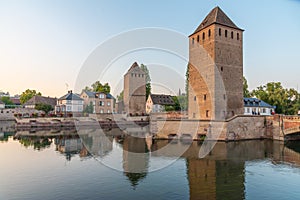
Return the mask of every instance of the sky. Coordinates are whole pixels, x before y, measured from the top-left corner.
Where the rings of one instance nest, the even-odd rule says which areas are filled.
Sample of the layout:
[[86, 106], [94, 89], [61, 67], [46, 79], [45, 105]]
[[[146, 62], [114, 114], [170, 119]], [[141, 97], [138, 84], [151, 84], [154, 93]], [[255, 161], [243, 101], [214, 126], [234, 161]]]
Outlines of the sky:
[[[118, 1], [49, 0], [0, 0], [0, 68], [1, 72], [0, 85], [0, 90], [13, 94], [20, 94], [27, 89], [34, 89], [41, 92], [45, 96], [61, 97], [69, 90], [76, 89], [77, 79], [90, 55], [100, 46], [113, 38], [133, 30], [154, 27], [172, 31], [186, 37], [192, 33], [206, 16], [215, 6], [219, 6], [233, 21], [236, 25], [245, 30], [244, 35], [244, 74], [251, 90], [270, 81], [279, 81], [286, 87], [298, 88], [300, 67], [299, 61], [300, 31], [300, 0], [274, 0], [228, 1], [205, 0], [197, 1], [161, 0], [144, 1], [138, 0]], [[146, 64], [150, 71], [151, 78], [155, 84], [154, 91], [161, 92], [159, 84], [162, 79], [167, 80], [160, 86], [174, 93], [180, 88], [184, 91], [184, 77], [186, 65], [186, 60], [177, 58], [169, 53], [162, 53], [150, 49], [132, 52], [112, 61], [111, 67], [105, 76], [99, 74], [98, 78], [87, 78], [86, 85], [98, 80], [111, 83], [113, 95], [117, 95], [122, 88], [122, 76], [134, 61]], [[176, 83], [172, 83], [172, 77], [166, 70], [160, 73], [161, 65], [180, 77]], [[102, 55], [104, 59], [106, 55]]]

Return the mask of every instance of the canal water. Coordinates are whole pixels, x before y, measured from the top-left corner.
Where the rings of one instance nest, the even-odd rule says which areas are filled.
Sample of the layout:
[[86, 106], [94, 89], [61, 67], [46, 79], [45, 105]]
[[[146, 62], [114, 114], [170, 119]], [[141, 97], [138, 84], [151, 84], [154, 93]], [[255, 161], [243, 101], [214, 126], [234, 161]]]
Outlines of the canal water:
[[[300, 142], [284, 143], [263, 140], [257, 141], [245, 141], [213, 144], [208, 143], [185, 141], [168, 141], [164, 140], [152, 141], [151, 137], [140, 137], [139, 135], [99, 134], [94, 129], [78, 134], [72, 132], [38, 133], [1, 133], [0, 138], [0, 200], [60, 200], [136, 199], [176, 199], [180, 200], [189, 199], [300, 199], [299, 187], [300, 183]], [[206, 145], [214, 145], [211, 151], [203, 158], [199, 158], [199, 151]]]

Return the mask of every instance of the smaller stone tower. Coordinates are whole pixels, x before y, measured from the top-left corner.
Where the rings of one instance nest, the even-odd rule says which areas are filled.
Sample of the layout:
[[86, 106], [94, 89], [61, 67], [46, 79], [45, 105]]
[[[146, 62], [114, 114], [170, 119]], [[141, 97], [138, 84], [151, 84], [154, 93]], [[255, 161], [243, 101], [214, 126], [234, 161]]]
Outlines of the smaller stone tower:
[[132, 65], [128, 71], [124, 76], [124, 108], [126, 113], [128, 114], [132, 114], [132, 115], [145, 113], [146, 101], [146, 77], [145, 73], [139, 66], [136, 62], [132, 64]]

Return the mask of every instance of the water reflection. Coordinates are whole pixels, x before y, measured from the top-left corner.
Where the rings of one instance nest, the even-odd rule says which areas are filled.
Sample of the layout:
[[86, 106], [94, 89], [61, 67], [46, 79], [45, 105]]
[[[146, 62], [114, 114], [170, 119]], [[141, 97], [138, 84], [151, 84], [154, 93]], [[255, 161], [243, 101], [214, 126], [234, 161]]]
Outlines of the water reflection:
[[[118, 129], [105, 132], [93, 129], [88, 129], [84, 130], [80, 130], [79, 135], [73, 131], [65, 132], [49, 132], [47, 136], [42, 136], [37, 133], [30, 135], [30, 133], [17, 133], [13, 138], [19, 141], [22, 145], [27, 147], [31, 146], [36, 150], [41, 150], [55, 145], [55, 150], [66, 157], [66, 160], [71, 161], [74, 156], [87, 159], [96, 158], [107, 160], [112, 159], [119, 163], [124, 175], [134, 190], [145, 180], [150, 176], [149, 172], [150, 167], [158, 162], [164, 162], [169, 158], [178, 157], [186, 163], [186, 179], [188, 183], [189, 195], [189, 199], [243, 199], [247, 198], [245, 191], [247, 186], [246, 179], [246, 173], [247, 163], [262, 160], [271, 160], [275, 165], [285, 163], [292, 164], [293, 167], [300, 167], [300, 155], [299, 142], [290, 142], [285, 145], [281, 142], [269, 141], [265, 140], [259, 141], [252, 141], [234, 142], [226, 143], [222, 142], [216, 144], [211, 152], [204, 159], [198, 159], [199, 151], [203, 144], [200, 142], [188, 142], [184, 141], [170, 142], [166, 140], [160, 140], [154, 141], [142, 130], [128, 130], [124, 132]], [[176, 172], [172, 173], [167, 176], [176, 176]], [[163, 148], [168, 146], [168, 151]]]

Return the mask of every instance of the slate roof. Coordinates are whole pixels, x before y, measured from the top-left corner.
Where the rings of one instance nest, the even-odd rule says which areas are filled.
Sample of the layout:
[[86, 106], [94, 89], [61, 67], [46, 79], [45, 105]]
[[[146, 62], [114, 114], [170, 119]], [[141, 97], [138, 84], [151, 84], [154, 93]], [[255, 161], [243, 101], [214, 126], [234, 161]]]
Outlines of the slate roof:
[[56, 104], [57, 100], [56, 98], [46, 97], [37, 95], [35, 96], [34, 96], [25, 103], [24, 105], [29, 105], [44, 104], [50, 105], [54, 107]]
[[276, 108], [276, 107], [269, 104], [263, 101], [256, 98], [244, 98], [244, 107], [257, 107], [272, 108]]
[[129, 68], [127, 73], [128, 73], [134, 70], [137, 71], [139, 72], [137, 73], [141, 73], [145, 74], [145, 73], [140, 67], [137, 63], [138, 62], [134, 62], [130, 68]]
[[217, 24], [226, 26], [228, 27], [237, 29], [241, 30], [243, 29], [241, 29], [235, 25], [233, 21], [223, 12], [221, 8], [217, 6], [211, 11], [201, 23], [193, 33], [192, 35], [209, 26], [213, 24]]
[[156, 94], [151, 94], [150, 96], [152, 100], [153, 104], [166, 105], [173, 105], [175, 104], [171, 96], [170, 95]]
[[80, 96], [71, 92], [68, 92], [67, 94], [59, 98], [58, 100], [82, 100], [84, 99], [80, 98]]
[[95, 92], [89, 91], [85, 90], [87, 91], [83, 91], [87, 94], [87, 96], [91, 98], [95, 97]]
[[[86, 91], [82, 91], [86, 93], [89, 98], [95, 98], [96, 96], [96, 94], [101, 94], [101, 92], [96, 92]], [[109, 93], [107, 94], [106, 95], [106, 99], [116, 99]]]

